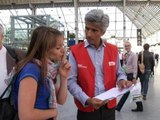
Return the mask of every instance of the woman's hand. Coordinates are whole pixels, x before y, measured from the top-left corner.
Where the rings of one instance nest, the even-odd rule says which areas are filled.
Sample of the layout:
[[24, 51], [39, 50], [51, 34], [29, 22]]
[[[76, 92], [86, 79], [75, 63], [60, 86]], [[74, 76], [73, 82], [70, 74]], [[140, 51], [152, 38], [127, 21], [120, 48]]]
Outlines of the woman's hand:
[[70, 72], [71, 66], [67, 59], [66, 58], [66, 51], [64, 51], [64, 55], [62, 57], [59, 70], [60, 74], [61, 81], [62, 80], [67, 79], [67, 77], [68, 77]]
[[64, 105], [63, 104], [65, 103], [67, 96], [67, 79], [69, 75], [71, 67], [70, 63], [68, 62], [65, 56], [65, 53], [61, 61], [59, 70], [60, 78], [60, 84], [59, 88], [57, 87], [56, 86], [57, 96], [57, 100], [58, 104]]
[[58, 111], [57, 108], [54, 108], [53, 111], [54, 116], [52, 120], [57, 120]]
[[59, 70], [60, 76], [62, 80], [67, 79], [67, 78], [69, 75], [71, 67], [70, 63], [65, 59], [63, 61], [62, 59]]

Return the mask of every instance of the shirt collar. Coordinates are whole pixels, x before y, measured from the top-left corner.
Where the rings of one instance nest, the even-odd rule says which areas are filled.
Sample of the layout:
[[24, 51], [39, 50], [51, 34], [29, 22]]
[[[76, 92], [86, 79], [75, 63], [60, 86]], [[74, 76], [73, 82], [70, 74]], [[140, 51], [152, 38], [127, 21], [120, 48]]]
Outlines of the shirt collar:
[[130, 56], [132, 52], [130, 51], [126, 53], [127, 57], [129, 54]]
[[[84, 47], [88, 47], [92, 45], [90, 44], [89, 43], [87, 39], [85, 39], [84, 42], [85, 46], [84, 44]], [[101, 38], [102, 43], [101, 46], [106, 47], [105, 40], [104, 42]]]

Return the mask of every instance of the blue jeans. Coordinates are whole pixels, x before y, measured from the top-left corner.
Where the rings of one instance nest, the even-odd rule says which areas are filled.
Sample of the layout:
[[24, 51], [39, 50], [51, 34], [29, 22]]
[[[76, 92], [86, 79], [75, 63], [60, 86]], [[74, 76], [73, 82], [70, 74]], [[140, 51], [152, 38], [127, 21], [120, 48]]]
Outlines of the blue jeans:
[[140, 75], [141, 89], [142, 96], [143, 95], [145, 95], [146, 96], [148, 91], [148, 87], [149, 79], [151, 74], [151, 70], [145, 70], [145, 73]]

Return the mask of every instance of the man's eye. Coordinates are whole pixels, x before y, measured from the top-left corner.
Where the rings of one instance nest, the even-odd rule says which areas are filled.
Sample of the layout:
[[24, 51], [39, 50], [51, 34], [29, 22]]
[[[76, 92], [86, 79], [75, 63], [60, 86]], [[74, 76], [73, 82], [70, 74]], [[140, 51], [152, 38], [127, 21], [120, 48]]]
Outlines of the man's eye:
[[96, 32], [98, 31], [94, 29], [91, 31]]

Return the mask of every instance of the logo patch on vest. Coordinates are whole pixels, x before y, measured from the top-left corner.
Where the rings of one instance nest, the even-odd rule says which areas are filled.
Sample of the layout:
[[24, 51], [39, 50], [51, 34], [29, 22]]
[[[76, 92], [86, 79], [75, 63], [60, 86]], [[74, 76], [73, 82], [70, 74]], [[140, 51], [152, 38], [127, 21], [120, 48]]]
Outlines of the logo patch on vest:
[[81, 64], [78, 64], [78, 67], [81, 68], [86, 68], [88, 67]]
[[115, 66], [115, 62], [114, 61], [110, 61], [109, 64], [109, 66]]

